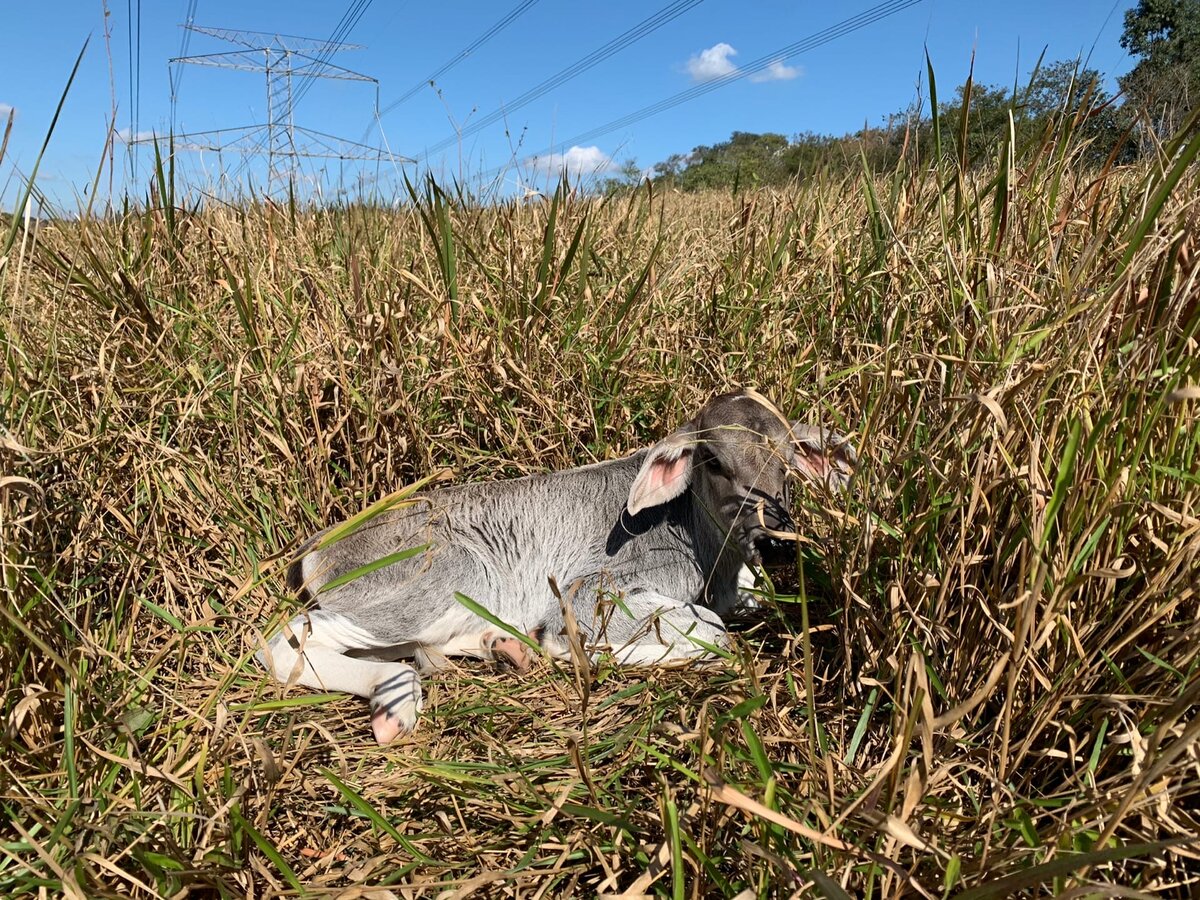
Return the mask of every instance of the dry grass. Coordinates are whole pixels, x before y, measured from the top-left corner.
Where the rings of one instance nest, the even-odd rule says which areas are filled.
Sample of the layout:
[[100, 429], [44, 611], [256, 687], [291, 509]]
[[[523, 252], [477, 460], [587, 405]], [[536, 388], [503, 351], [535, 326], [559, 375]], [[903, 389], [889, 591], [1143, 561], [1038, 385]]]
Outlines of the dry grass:
[[[15, 232], [0, 274], [3, 355], [0, 510], [3, 544], [0, 892], [82, 897], [341, 895], [388, 887], [397, 897], [489, 895], [831, 896], [1108, 894], [1113, 888], [1189, 896], [1197, 879], [1200, 622], [1197, 393], [1196, 140], [1134, 170], [1084, 171], [1067, 124], [991, 176], [913, 162], [894, 177], [811, 181], [784, 192], [694, 196], [641, 192], [604, 201], [565, 194], [539, 205], [473, 201], [424, 184], [402, 210], [211, 204], [196, 212], [161, 171], [145, 210]], [[443, 465], [463, 479], [495, 478], [614, 457], [660, 436], [718, 388], [757, 385], [790, 413], [853, 433], [865, 462], [843, 510], [798, 509], [811, 534], [798, 583], [778, 586], [769, 614], [744, 624], [738, 659], [705, 669], [572, 671], [543, 665], [524, 681], [472, 666], [431, 679], [420, 731], [387, 749], [370, 744], [365, 703], [277, 688], [249, 661], [265, 630], [292, 609], [275, 559], [296, 539]]]

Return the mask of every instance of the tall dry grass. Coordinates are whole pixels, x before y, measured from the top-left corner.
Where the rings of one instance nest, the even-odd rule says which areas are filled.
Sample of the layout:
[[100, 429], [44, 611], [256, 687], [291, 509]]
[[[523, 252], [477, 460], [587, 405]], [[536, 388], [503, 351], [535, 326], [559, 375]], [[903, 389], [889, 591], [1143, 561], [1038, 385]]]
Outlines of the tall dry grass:
[[[1134, 169], [1085, 169], [1068, 119], [1030, 148], [1008, 147], [991, 171], [961, 171], [952, 159], [910, 160], [894, 176], [814, 177], [786, 191], [686, 196], [647, 189], [603, 200], [564, 191], [544, 203], [486, 202], [424, 182], [397, 208], [197, 203], [161, 164], [142, 208], [11, 232], [0, 277], [3, 358], [0, 505], [3, 544], [0, 892], [80, 897], [338, 895], [355, 889], [444, 896], [995, 896], [1132, 892], [1189, 895], [1197, 876], [1200, 617], [1198, 475], [1197, 138], [1185, 137]], [[752, 383], [795, 416], [853, 433], [864, 463], [843, 509], [803, 499], [800, 572], [765, 585], [770, 613], [744, 622], [736, 660], [708, 670], [539, 669], [522, 681], [471, 665], [432, 679], [420, 731], [387, 749], [369, 744], [364, 703], [271, 685], [250, 660], [265, 630], [295, 607], [280, 584], [278, 559], [298, 537], [444, 465], [464, 479], [492, 479], [613, 457], [654, 440], [720, 388]]]

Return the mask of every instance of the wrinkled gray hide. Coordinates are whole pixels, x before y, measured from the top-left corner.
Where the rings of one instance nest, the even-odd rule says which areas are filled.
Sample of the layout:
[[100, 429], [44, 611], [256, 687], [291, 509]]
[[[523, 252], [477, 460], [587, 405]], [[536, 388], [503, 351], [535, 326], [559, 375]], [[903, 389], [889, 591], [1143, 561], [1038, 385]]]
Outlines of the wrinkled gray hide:
[[[347, 690], [372, 699], [376, 736], [383, 742], [412, 728], [421, 703], [417, 674], [405, 663], [365, 661], [344, 654], [405, 645], [423, 662], [449, 655], [498, 656], [524, 668], [524, 648], [453, 599], [456, 592], [467, 595], [555, 655], [568, 656], [562, 610], [547, 581], [552, 577], [569, 601], [590, 648], [607, 647], [623, 662], [646, 663], [704, 655], [706, 646], [726, 643], [722, 617], [739, 603], [739, 571], [765, 556], [793, 554], [789, 490], [795, 475], [836, 488], [844, 485], [856, 461], [853, 450], [840, 435], [789, 422], [757, 394], [742, 392], [715, 397], [693, 419], [653, 447], [623, 459], [510, 481], [457, 486], [431, 491], [412, 506], [392, 510], [324, 549], [302, 553], [289, 571], [289, 585], [313, 597], [320, 608], [293, 619], [290, 629], [273, 638], [260, 658], [278, 678], [327, 689]], [[426, 551], [322, 592], [328, 582], [399, 551], [427, 545]]]

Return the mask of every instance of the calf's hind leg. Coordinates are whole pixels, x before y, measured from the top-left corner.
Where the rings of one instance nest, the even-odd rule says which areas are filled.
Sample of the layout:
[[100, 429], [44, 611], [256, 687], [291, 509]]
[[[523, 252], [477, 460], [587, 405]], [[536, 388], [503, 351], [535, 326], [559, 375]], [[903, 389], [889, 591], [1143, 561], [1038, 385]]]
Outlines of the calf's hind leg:
[[623, 664], [644, 665], [711, 656], [710, 646], [721, 648], [729, 646], [729, 637], [721, 618], [712, 610], [701, 605], [688, 603], [651, 591], [632, 591], [615, 603], [605, 616], [597, 616], [598, 639], [609, 644], [616, 659]]
[[297, 683], [319, 690], [342, 691], [369, 699], [372, 710], [372, 728], [378, 743], [385, 744], [413, 729], [423, 704], [419, 675], [412, 666], [402, 662], [389, 662], [345, 656], [347, 650], [369, 650], [390, 646], [392, 642], [381, 641], [342, 615], [318, 609], [294, 617], [285, 628], [270, 639], [266, 648], [257, 654], [258, 661], [282, 683]]
[[441, 644], [421, 646], [420, 653], [427, 662], [428, 669], [444, 668], [448, 663], [446, 657], [462, 656], [494, 660], [500, 667], [514, 670], [521, 675], [527, 673], [535, 655], [527, 645], [516, 637], [489, 628], [478, 632], [470, 631], [464, 632]]

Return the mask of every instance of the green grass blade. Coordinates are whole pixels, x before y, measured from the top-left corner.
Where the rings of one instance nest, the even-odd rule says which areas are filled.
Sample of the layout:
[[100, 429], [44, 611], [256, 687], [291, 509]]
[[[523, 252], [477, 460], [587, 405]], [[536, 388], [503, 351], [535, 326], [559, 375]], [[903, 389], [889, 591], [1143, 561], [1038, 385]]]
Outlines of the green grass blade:
[[670, 849], [672, 882], [672, 894], [673, 900], [684, 900], [686, 893], [686, 886], [680, 824], [678, 810], [674, 800], [668, 795], [665, 799], [666, 820], [664, 825]]
[[364, 576], [398, 562], [418, 556], [430, 548], [433, 544], [426, 544], [417, 547], [400, 550], [361, 566], [355, 568], [323, 584], [317, 594], [328, 592]]
[[539, 644], [526, 634], [500, 619], [486, 608], [465, 594], [455, 592], [454, 597], [456, 601], [473, 613], [513, 637], [517, 639], [540, 655], [543, 651]]
[[447, 477], [446, 471], [440, 471], [417, 481], [387, 495], [328, 532], [314, 545], [312, 549], [321, 550], [346, 537], [380, 516], [391, 510], [404, 508], [415, 502], [414, 496], [426, 487]]
[[1116, 861], [1150, 856], [1171, 847], [1199, 843], [1200, 838], [1184, 837], [1076, 854], [1065, 854], [1054, 859], [963, 891], [955, 895], [956, 900], [984, 900], [995, 897], [1010, 897], [1045, 884], [1054, 878], [1070, 875], [1085, 868]]
[[1077, 454], [1082, 434], [1082, 420], [1076, 419], [1072, 422], [1070, 432], [1059, 463], [1054, 488], [1045, 512], [1045, 524], [1039, 547], [1043, 551], [1055, 528], [1056, 517], [1072, 486]]
[[387, 834], [408, 852], [416, 860], [426, 864], [438, 865], [437, 861], [423, 853], [378, 812], [374, 807], [330, 770], [325, 769], [321, 772], [335, 787], [346, 801], [365, 816], [381, 831]]
[[[1152, 228], [1171, 194], [1200, 152], [1200, 131], [1197, 131], [1179, 154], [1169, 172], [1162, 178], [1147, 205], [1146, 211], [1135, 227], [1127, 245], [1126, 250], [1117, 268], [1116, 279], [1120, 278], [1129, 266]], [[1200, 107], [1191, 117], [1191, 127], [1200, 117]]]
[[244, 818], [236, 806], [230, 809], [229, 815], [234, 824], [248, 835], [254, 843], [283, 876], [289, 885], [301, 896], [307, 896], [308, 892], [293, 870], [283, 858], [274, 844], [268, 840]]
[[[14, 245], [21, 225], [20, 213], [25, 209], [33, 191], [40, 165], [54, 132], [63, 108], [90, 41], [90, 35], [84, 42], [78, 54], [63, 90], [61, 93], [41, 147], [31, 169], [22, 195], [13, 207], [14, 213], [9, 224], [9, 228], [0, 257], [8, 255]], [[7, 131], [5, 137], [7, 143]]]

